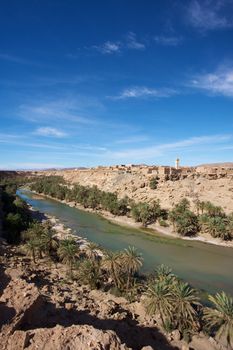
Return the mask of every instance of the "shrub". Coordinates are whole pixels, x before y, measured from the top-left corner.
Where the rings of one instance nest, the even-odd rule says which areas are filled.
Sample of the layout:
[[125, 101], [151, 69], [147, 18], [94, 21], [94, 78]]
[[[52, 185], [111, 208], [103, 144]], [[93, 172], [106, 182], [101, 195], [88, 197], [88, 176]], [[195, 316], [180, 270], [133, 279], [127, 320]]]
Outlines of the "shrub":
[[155, 189], [157, 189], [158, 182], [159, 178], [156, 176], [157, 177], [152, 177], [150, 180], [149, 187], [154, 190]]

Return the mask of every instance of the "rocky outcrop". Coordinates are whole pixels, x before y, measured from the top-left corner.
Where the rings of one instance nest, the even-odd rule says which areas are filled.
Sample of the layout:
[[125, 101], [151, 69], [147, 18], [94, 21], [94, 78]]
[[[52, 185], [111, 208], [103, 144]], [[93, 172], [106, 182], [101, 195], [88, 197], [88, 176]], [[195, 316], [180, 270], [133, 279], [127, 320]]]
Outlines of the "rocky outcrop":
[[107, 330], [108, 331], [98, 330], [91, 326], [85, 326], [87, 325], [79, 326], [63, 327], [58, 325], [56, 327], [48, 329], [38, 329], [24, 332], [22, 331], [16, 331], [9, 340], [7, 347], [8, 350], [22, 350], [26, 348], [28, 350], [35, 350], [39, 349], [48, 350], [54, 349], [55, 350], [87, 350], [91, 349], [96, 350], [127, 350], [128, 348], [120, 341], [115, 332]]
[[4, 348], [8, 349], [7, 342], [8, 340], [14, 332], [16, 330], [25, 325], [29, 326], [33, 324], [37, 316], [37, 312], [42, 308], [43, 300], [37, 288], [33, 284], [29, 284], [21, 278], [13, 278], [5, 289], [0, 299], [0, 326], [1, 324], [0, 342]]

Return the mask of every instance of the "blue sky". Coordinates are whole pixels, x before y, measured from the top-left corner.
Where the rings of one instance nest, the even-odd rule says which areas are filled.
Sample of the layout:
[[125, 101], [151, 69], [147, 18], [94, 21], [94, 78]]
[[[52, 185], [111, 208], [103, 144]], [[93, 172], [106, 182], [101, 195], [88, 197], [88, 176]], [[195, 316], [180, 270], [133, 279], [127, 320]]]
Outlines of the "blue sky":
[[232, 161], [233, 141], [233, 2], [229, 0], [195, 0], [187, 1], [165, 0], [161, 1], [145, 0], [102, 0], [98, 1], [82, 0], [2, 0], [1, 4], [0, 23], [0, 167], [5, 169], [90, 166], [110, 164], [144, 163], [151, 164], [173, 164], [178, 155], [182, 165], [193, 165], [202, 163]]

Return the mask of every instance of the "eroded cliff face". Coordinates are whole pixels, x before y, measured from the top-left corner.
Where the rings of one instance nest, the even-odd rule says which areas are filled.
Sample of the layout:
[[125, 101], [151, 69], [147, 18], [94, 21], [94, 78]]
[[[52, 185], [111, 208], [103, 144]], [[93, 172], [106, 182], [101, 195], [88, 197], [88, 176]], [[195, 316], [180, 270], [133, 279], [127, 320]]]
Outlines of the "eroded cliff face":
[[[70, 184], [78, 183], [85, 186], [91, 186], [95, 185], [102, 190], [112, 192], [116, 192], [121, 199], [126, 195], [136, 201], [146, 201], [150, 202], [156, 199], [159, 199], [162, 207], [168, 209], [185, 197], [189, 198], [194, 208], [194, 204], [197, 199], [204, 201], [209, 201], [216, 205], [222, 206], [226, 213], [233, 212], [233, 170], [224, 168], [219, 170], [204, 167], [177, 169], [165, 167], [141, 167], [136, 168], [128, 167], [102, 167], [100, 168], [93, 168], [82, 170], [67, 170], [39, 172], [38, 175], [59, 175], [64, 177]], [[150, 179], [156, 176], [158, 179], [158, 184], [156, 189], [150, 189]]]

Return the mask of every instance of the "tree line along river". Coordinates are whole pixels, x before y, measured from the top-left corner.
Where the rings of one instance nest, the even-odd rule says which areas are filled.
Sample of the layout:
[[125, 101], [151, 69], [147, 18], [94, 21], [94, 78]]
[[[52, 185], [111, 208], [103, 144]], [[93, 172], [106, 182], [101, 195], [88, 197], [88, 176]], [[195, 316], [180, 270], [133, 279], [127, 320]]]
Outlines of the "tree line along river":
[[18, 195], [34, 208], [43, 213], [54, 216], [80, 236], [99, 244], [104, 247], [111, 250], [121, 250], [130, 246], [136, 247], [142, 255], [144, 259], [142, 272], [152, 272], [158, 264], [165, 264], [172, 268], [173, 272], [190, 283], [195, 287], [213, 293], [223, 290], [229, 294], [233, 295], [233, 248], [222, 247], [195, 241], [187, 241], [180, 239], [168, 238], [156, 233], [150, 234], [144, 230], [137, 229], [119, 226], [110, 222], [96, 214], [90, 213], [67, 205], [51, 199], [36, 195], [27, 190], [19, 190]]

